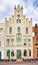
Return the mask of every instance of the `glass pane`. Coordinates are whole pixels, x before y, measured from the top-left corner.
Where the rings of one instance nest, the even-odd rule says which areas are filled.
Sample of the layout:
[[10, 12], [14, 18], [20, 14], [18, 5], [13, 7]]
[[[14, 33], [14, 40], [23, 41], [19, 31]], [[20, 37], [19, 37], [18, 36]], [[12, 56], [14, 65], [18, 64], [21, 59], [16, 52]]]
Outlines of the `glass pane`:
[[28, 28], [26, 28], [26, 35], [28, 32]]
[[12, 32], [12, 28], [10, 26], [9, 31], [10, 35]]
[[14, 56], [14, 50], [12, 50], [11, 55], [12, 56]]
[[27, 50], [24, 50], [24, 56], [27, 56]]
[[21, 50], [17, 50], [17, 58], [20, 59], [21, 57]]

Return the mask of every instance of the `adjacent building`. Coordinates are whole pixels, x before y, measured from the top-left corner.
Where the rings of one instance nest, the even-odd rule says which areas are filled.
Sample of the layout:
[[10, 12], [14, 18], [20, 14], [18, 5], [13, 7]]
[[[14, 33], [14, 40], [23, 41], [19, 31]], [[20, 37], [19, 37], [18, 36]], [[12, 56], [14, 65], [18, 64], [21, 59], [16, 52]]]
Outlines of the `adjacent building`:
[[5, 30], [5, 24], [4, 23], [0, 23], [0, 60], [3, 59], [4, 59], [4, 41], [5, 39], [4, 40], [5, 34], [4, 36]]
[[10, 17], [8, 21], [6, 17], [5, 20], [5, 47], [4, 52], [5, 50], [4, 58], [6, 59], [15, 60], [15, 58], [18, 62], [18, 60], [29, 59], [33, 59], [33, 44], [32, 31], [32, 18], [28, 19], [30, 18], [25, 18], [27, 17], [23, 15], [23, 7], [21, 5], [21, 8], [18, 4], [17, 8], [15, 5], [14, 11], [14, 15], [12, 17], [11, 15], [11, 19]]
[[35, 33], [33, 39], [33, 45], [34, 43], [33, 48], [33, 52], [34, 56], [33, 54], [34, 58], [34, 59], [38, 59], [38, 25], [36, 23], [34, 28], [33, 26], [33, 32]]

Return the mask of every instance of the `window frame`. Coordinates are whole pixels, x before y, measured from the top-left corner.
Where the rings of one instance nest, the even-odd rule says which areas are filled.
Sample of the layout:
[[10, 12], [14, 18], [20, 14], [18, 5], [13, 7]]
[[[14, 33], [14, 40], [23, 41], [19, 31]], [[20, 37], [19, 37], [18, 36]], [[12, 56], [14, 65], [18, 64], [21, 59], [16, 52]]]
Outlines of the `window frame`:
[[9, 28], [9, 33], [12, 34], [12, 27]]

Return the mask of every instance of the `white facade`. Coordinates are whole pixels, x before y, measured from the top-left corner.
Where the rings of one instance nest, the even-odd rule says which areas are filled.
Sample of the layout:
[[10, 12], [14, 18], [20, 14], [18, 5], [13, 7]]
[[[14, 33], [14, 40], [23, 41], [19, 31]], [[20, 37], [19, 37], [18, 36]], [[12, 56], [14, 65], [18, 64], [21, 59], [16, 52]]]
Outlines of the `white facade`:
[[[0, 49], [1, 55], [1, 59], [11, 59], [9, 60], [14, 59], [18, 60], [29, 59], [33, 59], [33, 45], [32, 32], [32, 18], [28, 19], [30, 18], [25, 18], [27, 17], [23, 15], [23, 7], [20, 7], [18, 4], [17, 9], [15, 6], [14, 10], [14, 14], [15, 15], [11, 16], [11, 19], [10, 17], [8, 21], [6, 17], [5, 19], [5, 23], [0, 23]], [[9, 50], [9, 51], [8, 52], [8, 50]], [[25, 50], [25, 51], [24, 52], [24, 50]]]
[[[15, 59], [18, 60], [18, 59], [30, 59], [31, 58], [33, 59], [32, 18], [31, 19], [26, 18], [26, 16], [23, 15], [23, 8], [18, 5], [17, 9], [16, 7], [14, 8], [14, 16], [11, 17], [11, 18], [9, 18], [9, 20], [5, 19], [5, 59], [8, 59], [8, 56], [7, 56], [7, 50], [10, 50], [10, 61], [11, 59]], [[11, 56], [11, 51], [14, 50], [14, 56]], [[19, 51], [19, 52], [17, 50], [21, 50], [21, 51]], [[27, 50], [24, 52], [24, 50]], [[18, 53], [20, 53], [18, 54]], [[19, 55], [19, 54], [21, 54]], [[18, 52], [18, 53], [17, 53]], [[25, 54], [25, 55], [24, 55]], [[21, 55], [21, 56], [20, 56]]]

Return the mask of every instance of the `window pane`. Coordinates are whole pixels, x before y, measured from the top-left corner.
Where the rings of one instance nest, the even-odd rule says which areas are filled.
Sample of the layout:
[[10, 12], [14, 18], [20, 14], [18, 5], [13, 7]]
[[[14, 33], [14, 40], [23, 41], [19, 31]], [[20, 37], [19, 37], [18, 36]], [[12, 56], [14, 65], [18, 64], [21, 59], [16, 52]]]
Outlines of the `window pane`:
[[17, 50], [17, 58], [20, 59], [21, 59], [21, 50]]
[[12, 28], [10, 26], [9, 31], [10, 35], [12, 32]]
[[17, 21], [17, 23], [21, 23], [21, 19], [18, 18]]
[[20, 27], [17, 28], [18, 32], [19, 34], [20, 32]]
[[20, 17], [19, 13], [17, 16], [18, 17]]
[[24, 45], [28, 44], [27, 43], [27, 39], [24, 39]]
[[31, 39], [28, 39], [28, 45], [31, 45]]
[[14, 39], [11, 39], [11, 43], [13, 43]]
[[17, 18], [17, 22], [18, 24], [18, 20]]
[[28, 28], [26, 28], [26, 35], [28, 32]]
[[11, 56], [14, 56], [14, 50], [11, 51]]
[[9, 45], [10, 41], [10, 39], [7, 39], [7, 45]]
[[16, 36], [17, 42], [21, 42], [21, 34], [19, 32]]
[[29, 56], [31, 56], [31, 50], [29, 50]]
[[11, 45], [13, 45], [14, 39], [11, 39]]
[[27, 56], [27, 50], [24, 50], [24, 56]]

